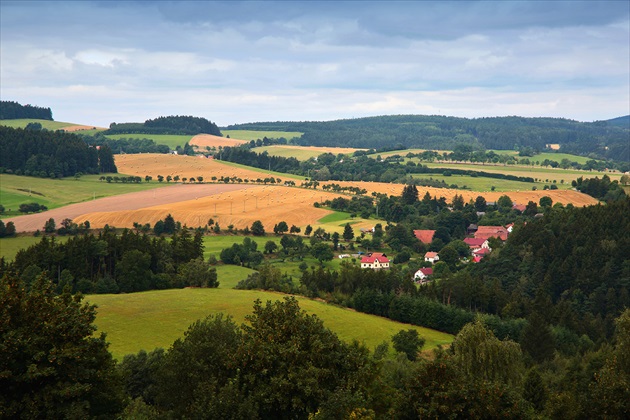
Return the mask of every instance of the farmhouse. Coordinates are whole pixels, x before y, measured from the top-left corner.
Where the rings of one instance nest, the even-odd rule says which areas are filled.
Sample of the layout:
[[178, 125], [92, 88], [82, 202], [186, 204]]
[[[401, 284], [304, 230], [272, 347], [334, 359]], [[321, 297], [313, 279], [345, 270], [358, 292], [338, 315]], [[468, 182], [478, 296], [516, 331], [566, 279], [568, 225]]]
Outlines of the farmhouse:
[[508, 232], [506, 228], [502, 226], [479, 226], [477, 231], [473, 237], [478, 238], [488, 239], [494, 237], [502, 240], [503, 241], [507, 240]]
[[420, 268], [414, 275], [414, 280], [419, 283], [423, 284], [428, 282], [429, 281], [429, 277], [433, 274], [433, 269], [431, 268]]
[[425, 244], [429, 244], [433, 241], [434, 233], [435, 235], [435, 230], [414, 230], [413, 232], [416, 238], [421, 242]]
[[487, 239], [479, 238], [466, 238], [465, 237], [464, 242], [468, 245], [472, 252], [483, 248], [490, 249], [489, 244]]
[[431, 262], [432, 264], [439, 260], [439, 256], [437, 252], [427, 252], [424, 257], [425, 262]]
[[389, 269], [390, 262], [386, 255], [381, 253], [369, 253], [361, 259], [361, 268], [367, 268], [375, 270], [385, 269]]
[[486, 255], [492, 251], [488, 248], [481, 248], [472, 252], [474, 258], [479, 258], [479, 260], [483, 258]]

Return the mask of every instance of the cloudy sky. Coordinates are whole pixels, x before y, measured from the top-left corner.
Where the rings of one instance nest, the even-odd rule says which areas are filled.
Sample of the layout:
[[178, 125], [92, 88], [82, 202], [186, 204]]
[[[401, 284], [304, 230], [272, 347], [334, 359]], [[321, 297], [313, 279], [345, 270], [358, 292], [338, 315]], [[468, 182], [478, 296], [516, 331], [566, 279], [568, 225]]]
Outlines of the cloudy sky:
[[114, 122], [142, 121], [162, 115], [191, 115], [205, 117], [222, 126], [242, 122], [290, 120], [327, 120], [389, 114], [434, 114], [470, 117], [511, 115], [563, 117], [587, 122], [630, 114], [630, 3], [626, 1], [567, 1], [435, 2], [425, 1], [273, 2], [69, 1], [0, 1], [0, 98], [52, 108], [55, 120], [104, 126]]

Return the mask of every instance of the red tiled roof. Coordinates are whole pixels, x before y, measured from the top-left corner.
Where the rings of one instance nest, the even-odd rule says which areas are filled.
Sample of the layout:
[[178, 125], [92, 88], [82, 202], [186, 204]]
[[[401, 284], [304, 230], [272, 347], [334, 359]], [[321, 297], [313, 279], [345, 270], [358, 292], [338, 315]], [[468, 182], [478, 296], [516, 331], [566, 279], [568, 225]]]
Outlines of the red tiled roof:
[[474, 252], [473, 251], [473, 255], [478, 256], [483, 256], [491, 252], [489, 249], [485, 248], [482, 248], [478, 250]]
[[413, 232], [416, 238], [422, 242], [422, 243], [429, 244], [432, 242], [435, 232], [435, 230], [414, 230]]
[[422, 268], [418, 271], [420, 271], [426, 276], [432, 275], [433, 273], [433, 268], [429, 267], [427, 268]]
[[480, 238], [487, 239], [491, 237], [495, 237], [505, 241], [508, 237], [508, 233], [507, 229], [502, 226], [479, 226], [477, 231], [474, 236], [476, 238]]
[[361, 263], [368, 263], [373, 264], [377, 259], [379, 263], [388, 263], [389, 261], [385, 254], [379, 253], [372, 253], [365, 256], [361, 259]]
[[424, 257], [427, 258], [436, 258], [434, 257], [438, 256], [438, 253], [437, 252], [427, 252]]
[[479, 238], [465, 238], [464, 241], [468, 246], [472, 248], [476, 248], [481, 247], [486, 240], [487, 239]]

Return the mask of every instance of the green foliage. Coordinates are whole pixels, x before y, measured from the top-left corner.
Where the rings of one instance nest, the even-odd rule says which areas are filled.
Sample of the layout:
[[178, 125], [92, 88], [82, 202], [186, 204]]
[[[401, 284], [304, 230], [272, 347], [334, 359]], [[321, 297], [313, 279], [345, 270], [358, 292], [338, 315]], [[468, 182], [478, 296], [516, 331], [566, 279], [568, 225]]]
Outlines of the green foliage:
[[189, 116], [170, 116], [166, 117], [161, 117], [147, 120], [143, 123], [112, 123], [109, 129], [103, 134], [126, 134], [135, 133], [158, 134], [185, 134], [194, 135], [204, 133], [221, 136], [221, 132], [215, 124], [204, 118]]
[[325, 243], [321, 242], [312, 246], [311, 250], [311, 254], [322, 263], [325, 261], [329, 261], [333, 259], [334, 255], [332, 250], [330, 246]]
[[251, 230], [250, 228], [251, 232], [254, 236], [264, 236], [265, 234], [264, 226], [260, 220], [257, 220], [252, 223]]
[[418, 353], [425, 344], [425, 340], [419, 336], [417, 330], [413, 329], [409, 329], [400, 331], [392, 337], [393, 347], [398, 352], [404, 353], [410, 361], [414, 361], [417, 359]]
[[27, 289], [16, 277], [4, 276], [0, 281], [0, 386], [0, 413], [7, 418], [74, 418], [113, 417], [122, 410], [123, 397], [122, 388], [115, 371], [113, 359], [108, 351], [104, 335], [94, 336], [95, 307], [83, 304], [81, 295], [72, 296], [68, 292], [56, 296], [52, 283], [42, 275]]
[[38, 107], [29, 104], [25, 105], [22, 105], [17, 102], [4, 100], [0, 102], [0, 120], [21, 119], [39, 119], [53, 121], [51, 108]]

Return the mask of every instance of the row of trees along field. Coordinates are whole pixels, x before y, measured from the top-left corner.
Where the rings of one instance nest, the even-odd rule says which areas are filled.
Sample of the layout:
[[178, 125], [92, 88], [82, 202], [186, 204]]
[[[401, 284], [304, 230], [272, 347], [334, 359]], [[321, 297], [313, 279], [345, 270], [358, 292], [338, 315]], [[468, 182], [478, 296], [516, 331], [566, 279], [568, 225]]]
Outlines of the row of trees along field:
[[[71, 237], [63, 244], [54, 238], [45, 236], [36, 244], [18, 252], [13, 262], [9, 263], [0, 258], [0, 275], [12, 272], [18, 273], [28, 286], [43, 272], [50, 273], [57, 288], [61, 292], [67, 285], [73, 292], [100, 293], [132, 292], [156, 289], [179, 288], [189, 286], [212, 287], [218, 286], [216, 270], [202, 260], [203, 249], [201, 232], [197, 232], [193, 235], [188, 229], [175, 230], [175, 223], [171, 228], [168, 219], [160, 225], [163, 232], [173, 233], [170, 238], [160, 237], [152, 237], [125, 229], [120, 235], [111, 229], [105, 229], [96, 235], [91, 233]], [[55, 232], [54, 220], [50, 231]]]
[[12, 274], [0, 278], [0, 370], [5, 373], [0, 376], [0, 412], [6, 418], [195, 418], [256, 419], [289, 418], [301, 419], [376, 418], [400, 419], [423, 418], [561, 418], [565, 419], [626, 418], [630, 413], [629, 385], [630, 381], [630, 308], [617, 317], [614, 340], [607, 340], [596, 349], [570, 357], [559, 355], [544, 364], [533, 361], [516, 341], [498, 339], [480, 318], [465, 325], [447, 350], [436, 350], [430, 359], [416, 357], [423, 341], [413, 329], [393, 335], [394, 349], [400, 352], [395, 358], [387, 357], [389, 342], [384, 342], [371, 353], [363, 344], [342, 342], [320, 319], [301, 310], [295, 297], [264, 304], [258, 300], [242, 326], [220, 313], [195, 322], [168, 350], [158, 349], [128, 355], [117, 365], [108, 351], [105, 334], [95, 335], [95, 307], [82, 302], [81, 295], [71, 295], [67, 289], [57, 296], [54, 285], [44, 275], [27, 285]]
[[630, 145], [628, 141], [630, 130], [628, 123], [622, 126], [604, 121], [589, 123], [557, 118], [534, 118], [510, 117], [478, 118], [474, 119], [440, 116], [409, 115], [383, 116], [322, 122], [271, 122], [230, 125], [226, 129], [293, 131], [304, 133], [296, 144], [315, 146], [370, 148], [377, 149], [398, 144], [398, 148], [452, 149], [458, 144], [466, 144], [478, 149], [499, 149], [518, 150], [528, 147], [538, 150], [544, 150], [547, 144], [560, 144], [563, 152], [581, 155], [592, 154], [599, 158], [630, 162]]
[[107, 172], [117, 172], [112, 152], [106, 145], [98, 149], [90, 147], [77, 135], [56, 131], [36, 131], [0, 126], [0, 168], [2, 172], [23, 175], [46, 177], [59, 177], [72, 176], [78, 173], [86, 173], [91, 174]]
[[168, 116], [147, 120], [143, 123], [111, 123], [109, 129], [103, 134], [169, 134], [192, 135], [203, 133], [221, 136], [219, 128], [213, 123], [205, 118], [189, 116]]
[[17, 102], [11, 101], [4, 101], [0, 101], [0, 120], [7, 119], [32, 119], [53, 120], [51, 108], [47, 108], [30, 105], [22, 105]]
[[[313, 180], [324, 181], [328, 180], [343, 181], [369, 181], [406, 183], [415, 182], [409, 175], [414, 174], [429, 174], [433, 173], [442, 174], [446, 170], [439, 168], [432, 168], [411, 162], [405, 165], [398, 164], [395, 159], [382, 161], [367, 157], [364, 153], [358, 152], [351, 157], [329, 153], [320, 154], [317, 158], [301, 162], [292, 157], [288, 158], [270, 155], [266, 152], [258, 153], [251, 151], [249, 145], [242, 147], [225, 147], [217, 157], [222, 160], [259, 168], [311, 177]], [[534, 183], [533, 177], [521, 177], [512, 175], [479, 171], [456, 169], [448, 169], [450, 173], [456, 175], [470, 175]]]

